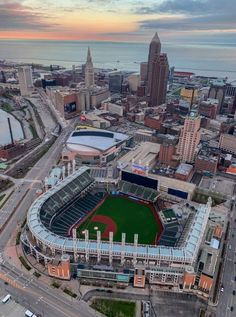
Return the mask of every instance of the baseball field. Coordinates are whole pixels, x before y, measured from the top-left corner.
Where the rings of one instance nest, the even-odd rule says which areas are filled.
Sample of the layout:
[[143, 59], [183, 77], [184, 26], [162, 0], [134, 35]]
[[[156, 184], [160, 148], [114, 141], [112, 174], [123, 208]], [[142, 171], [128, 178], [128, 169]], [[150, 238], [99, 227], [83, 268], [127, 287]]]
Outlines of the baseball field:
[[134, 243], [134, 234], [138, 233], [138, 244], [155, 244], [162, 230], [162, 226], [155, 209], [152, 205], [141, 202], [122, 196], [115, 196], [110, 195], [105, 198], [88, 216], [77, 228], [77, 232], [78, 238], [84, 238], [84, 232], [87, 228], [89, 232], [89, 239], [96, 239], [98, 230], [101, 231], [101, 236], [102, 240], [109, 240], [109, 232], [113, 231], [113, 241], [121, 242], [122, 233], [126, 233], [126, 243]]

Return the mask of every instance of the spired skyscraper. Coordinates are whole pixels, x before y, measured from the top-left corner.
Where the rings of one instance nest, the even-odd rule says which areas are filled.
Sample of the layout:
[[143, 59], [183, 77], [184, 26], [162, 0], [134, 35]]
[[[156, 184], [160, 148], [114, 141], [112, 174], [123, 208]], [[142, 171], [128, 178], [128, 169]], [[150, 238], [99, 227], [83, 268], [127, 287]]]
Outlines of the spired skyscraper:
[[94, 71], [93, 64], [91, 56], [90, 48], [88, 46], [87, 59], [85, 66], [85, 87], [88, 88], [89, 88], [94, 85]]
[[161, 53], [161, 43], [157, 33], [156, 32], [150, 44], [149, 49], [148, 63], [147, 78], [147, 95], [150, 96], [150, 106], [156, 106], [165, 103], [166, 97], [167, 88], [169, 71], [169, 67], [167, 55]]
[[155, 58], [155, 57], [160, 55], [161, 51], [161, 43], [159, 38], [157, 32], [156, 32], [149, 46], [149, 50], [147, 72], [147, 94], [149, 95], [151, 90], [152, 76], [153, 65], [152, 65]]
[[152, 63], [152, 78], [151, 82], [150, 101], [150, 105], [153, 106], [157, 106], [162, 104], [165, 103], [166, 99], [166, 95], [168, 82], [169, 68], [168, 59], [166, 54], [162, 53], [162, 54], [156, 56], [153, 62]]

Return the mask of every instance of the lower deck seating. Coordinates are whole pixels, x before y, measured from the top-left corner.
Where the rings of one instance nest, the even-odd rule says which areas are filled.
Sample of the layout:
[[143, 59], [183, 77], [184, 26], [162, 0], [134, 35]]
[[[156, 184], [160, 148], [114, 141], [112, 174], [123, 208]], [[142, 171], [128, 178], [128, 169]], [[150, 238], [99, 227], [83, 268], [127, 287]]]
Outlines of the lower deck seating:
[[118, 187], [120, 191], [121, 192], [125, 194], [133, 196], [152, 202], [156, 201], [155, 200], [158, 196], [158, 192], [155, 190], [151, 188], [146, 187], [139, 185], [138, 185], [121, 180], [122, 181], [119, 181]]
[[58, 235], [67, 236], [69, 230], [72, 225], [78, 222], [81, 218], [85, 217], [88, 213], [96, 207], [103, 197], [105, 195], [102, 193], [98, 193], [94, 194], [89, 194], [84, 197], [77, 200], [70, 206], [63, 211], [57, 216], [54, 218], [51, 224], [50, 230]]
[[172, 247], [175, 246], [180, 236], [179, 230], [180, 232], [180, 227], [179, 223], [176, 221], [169, 224], [165, 224], [164, 227], [164, 231], [158, 244]]

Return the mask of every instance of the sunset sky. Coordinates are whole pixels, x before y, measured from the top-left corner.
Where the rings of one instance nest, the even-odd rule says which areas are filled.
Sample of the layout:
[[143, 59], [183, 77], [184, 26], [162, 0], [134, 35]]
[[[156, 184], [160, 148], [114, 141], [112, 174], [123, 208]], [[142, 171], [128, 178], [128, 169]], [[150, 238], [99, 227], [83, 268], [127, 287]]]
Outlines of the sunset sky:
[[68, 40], [85, 40], [124, 41], [143, 42], [150, 38], [150, 34], [156, 31], [168, 41], [195, 39], [198, 40], [209, 40], [217, 42], [232, 41], [236, 42], [236, 0], [132, 0], [0, 0], [0, 39], [45, 39]]

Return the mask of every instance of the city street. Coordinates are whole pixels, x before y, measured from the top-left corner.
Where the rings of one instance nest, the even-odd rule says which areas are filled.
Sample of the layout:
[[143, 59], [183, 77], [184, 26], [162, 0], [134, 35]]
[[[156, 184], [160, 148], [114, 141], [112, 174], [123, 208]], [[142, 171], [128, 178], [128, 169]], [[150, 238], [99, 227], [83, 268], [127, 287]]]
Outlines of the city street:
[[38, 281], [36, 277], [27, 275], [21, 272], [13, 266], [7, 263], [7, 265], [3, 264], [1, 266], [1, 271], [13, 282], [17, 282], [17, 287], [13, 287], [11, 282], [9, 281], [7, 286], [5, 283], [1, 282], [1, 288], [5, 288], [5, 294], [10, 293], [14, 299], [27, 309], [29, 309], [43, 316], [51, 317], [55, 317], [55, 312], [58, 317], [72, 316], [70, 317], [80, 316], [78, 313], [81, 313], [82, 317], [91, 317], [94, 315], [90, 313], [89, 307], [82, 301], [79, 301], [68, 296], [63, 296], [59, 290], [53, 289], [49, 287]]
[[15, 228], [17, 223], [23, 220], [26, 215], [27, 211], [34, 200], [36, 196], [36, 190], [42, 187], [41, 183], [48, 174], [53, 166], [56, 164], [60, 156], [62, 150], [63, 144], [67, 138], [72, 129], [71, 127], [67, 127], [61, 134], [45, 155], [35, 164], [27, 174], [24, 179], [22, 179], [20, 184], [19, 184], [10, 198], [6, 203], [1, 211], [0, 216], [0, 229], [12, 213], [15, 212], [15, 215], [10, 220], [8, 225], [4, 231], [9, 233], [6, 237], [6, 233], [3, 233], [3, 237], [1, 234], [0, 247], [1, 250], [5, 244], [4, 238], [8, 239], [10, 234]]
[[222, 284], [224, 291], [220, 293], [219, 298], [219, 302], [216, 311], [216, 317], [223, 317], [221, 316], [227, 317], [236, 316], [236, 295], [233, 295], [233, 291], [236, 290], [236, 280], [235, 282], [236, 274], [236, 258], [235, 254], [236, 248], [236, 238], [235, 205], [231, 213], [230, 226], [229, 235], [228, 233], [227, 249], [225, 255], [225, 261], [223, 269]]

